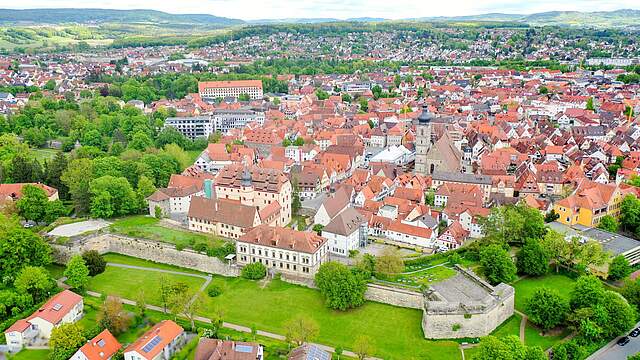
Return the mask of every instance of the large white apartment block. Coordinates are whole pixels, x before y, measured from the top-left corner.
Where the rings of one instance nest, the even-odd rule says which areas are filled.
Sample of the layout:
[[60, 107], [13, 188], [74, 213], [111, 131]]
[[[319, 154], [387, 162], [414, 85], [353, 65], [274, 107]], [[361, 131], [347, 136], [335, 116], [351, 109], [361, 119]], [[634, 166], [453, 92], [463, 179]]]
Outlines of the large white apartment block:
[[236, 81], [219, 81], [199, 82], [198, 86], [199, 88], [199, 93], [202, 99], [207, 100], [212, 100], [218, 98], [232, 97], [237, 98], [241, 95], [246, 94], [252, 99], [263, 99], [263, 88], [261, 80], [238, 80]]
[[202, 137], [208, 137], [209, 135], [218, 131], [224, 134], [233, 129], [244, 128], [248, 123], [255, 122], [260, 125], [264, 124], [265, 117], [264, 112], [247, 109], [216, 109], [210, 115], [191, 117], [172, 117], [165, 120], [164, 127], [172, 127], [185, 136], [191, 139]]

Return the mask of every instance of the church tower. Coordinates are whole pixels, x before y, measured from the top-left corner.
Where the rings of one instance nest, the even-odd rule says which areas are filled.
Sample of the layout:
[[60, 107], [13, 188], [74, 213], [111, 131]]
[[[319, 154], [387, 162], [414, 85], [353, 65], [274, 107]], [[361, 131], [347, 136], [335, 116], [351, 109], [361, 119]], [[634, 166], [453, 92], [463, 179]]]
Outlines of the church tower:
[[423, 175], [427, 175], [429, 172], [427, 165], [427, 155], [432, 146], [431, 133], [431, 121], [434, 117], [434, 115], [428, 111], [428, 105], [424, 104], [422, 113], [418, 117], [416, 140], [415, 148], [416, 152], [415, 159], [415, 173]]
[[252, 176], [251, 172], [246, 164], [247, 163], [243, 163], [243, 170], [241, 180], [241, 204], [250, 206], [254, 206], [254, 196], [255, 198], [254, 190], [252, 182]]

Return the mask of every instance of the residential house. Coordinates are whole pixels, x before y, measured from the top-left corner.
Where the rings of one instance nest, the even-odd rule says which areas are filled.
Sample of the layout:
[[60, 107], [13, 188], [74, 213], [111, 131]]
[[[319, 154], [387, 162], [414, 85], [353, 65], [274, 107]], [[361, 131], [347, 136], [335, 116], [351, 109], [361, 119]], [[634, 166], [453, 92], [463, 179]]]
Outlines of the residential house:
[[614, 184], [603, 184], [587, 180], [584, 180], [572, 195], [555, 203], [553, 207], [554, 211], [560, 216], [558, 220], [561, 223], [572, 226], [577, 224], [589, 227], [597, 227], [602, 217], [606, 215], [610, 215], [617, 219], [619, 215], [621, 203], [624, 195], [619, 186]]
[[186, 343], [186, 335], [183, 328], [171, 320], [163, 320], [154, 326], [124, 350], [124, 360], [170, 360], [175, 353]]
[[460, 222], [456, 220], [450, 225], [439, 235], [435, 241], [435, 245], [439, 248], [445, 250], [449, 250], [456, 249], [463, 245], [464, 241], [466, 240], [469, 235], [469, 231], [465, 230]]
[[327, 239], [328, 243], [329, 251], [334, 254], [344, 256], [349, 256], [350, 251], [354, 251], [366, 245], [368, 232], [367, 226], [368, 220], [354, 208], [348, 207], [331, 220], [322, 230], [322, 236]]
[[21, 319], [17, 321], [4, 332], [6, 340], [9, 350], [13, 352], [21, 350], [25, 346], [33, 344], [40, 345], [48, 343], [51, 333], [54, 328], [67, 323], [74, 323], [82, 318], [83, 312], [83, 298], [79, 295], [69, 290], [65, 290], [52, 297], [34, 313], [25, 319]]
[[334, 218], [343, 211], [347, 209], [350, 202], [350, 198], [344, 190], [340, 189], [331, 196], [327, 197], [321, 205], [314, 216], [314, 224], [319, 224], [325, 226]]
[[105, 329], [92, 339], [88, 340], [69, 360], [110, 360], [122, 346], [118, 341], [111, 333], [108, 329]]
[[47, 198], [51, 201], [59, 199], [58, 194], [58, 190], [52, 187], [39, 183], [16, 183], [12, 184], [0, 184], [0, 199], [5, 199], [18, 200], [21, 198], [23, 189], [25, 185], [30, 185], [38, 187], [45, 191]]
[[331, 360], [333, 355], [329, 352], [320, 348], [316, 345], [310, 344], [304, 344], [301, 346], [293, 349], [290, 353], [287, 358], [289, 360]]
[[195, 360], [263, 360], [264, 356], [264, 351], [263, 346], [257, 343], [249, 342], [241, 342], [229, 340], [212, 339], [203, 337], [199, 339], [194, 359]]

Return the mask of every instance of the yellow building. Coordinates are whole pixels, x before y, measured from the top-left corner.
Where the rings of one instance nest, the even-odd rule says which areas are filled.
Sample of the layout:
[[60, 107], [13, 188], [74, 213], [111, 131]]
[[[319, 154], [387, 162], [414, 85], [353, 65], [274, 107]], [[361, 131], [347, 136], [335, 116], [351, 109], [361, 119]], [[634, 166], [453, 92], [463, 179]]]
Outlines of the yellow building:
[[564, 224], [571, 226], [578, 224], [589, 227], [595, 227], [599, 224], [602, 217], [608, 215], [618, 218], [620, 213], [620, 207], [624, 194], [618, 186], [614, 184], [602, 184], [587, 180], [584, 180], [579, 186], [575, 193], [566, 198], [555, 203], [553, 209], [560, 216], [558, 221]]

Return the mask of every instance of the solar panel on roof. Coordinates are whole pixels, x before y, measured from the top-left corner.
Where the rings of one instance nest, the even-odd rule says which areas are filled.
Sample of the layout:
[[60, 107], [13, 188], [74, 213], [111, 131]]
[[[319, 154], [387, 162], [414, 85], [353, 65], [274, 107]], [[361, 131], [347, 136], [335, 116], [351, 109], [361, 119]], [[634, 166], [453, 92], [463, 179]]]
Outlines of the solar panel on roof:
[[63, 306], [63, 305], [59, 303], [55, 303], [57, 304], [54, 304], [53, 309], [55, 311], [59, 311]]
[[152, 340], [143, 347], [142, 351], [146, 353], [150, 352], [157, 344], [161, 342], [162, 339], [158, 336], [155, 336]]
[[253, 351], [253, 347], [248, 345], [236, 345], [235, 350], [237, 351], [235, 352], [248, 353], [252, 353]]
[[329, 360], [330, 358], [327, 352], [324, 351], [315, 346], [310, 346], [308, 350], [307, 356], [307, 360]]
[[100, 339], [97, 343], [98, 346], [102, 348], [103, 347], [105, 346], [105, 342], [104, 339]]

